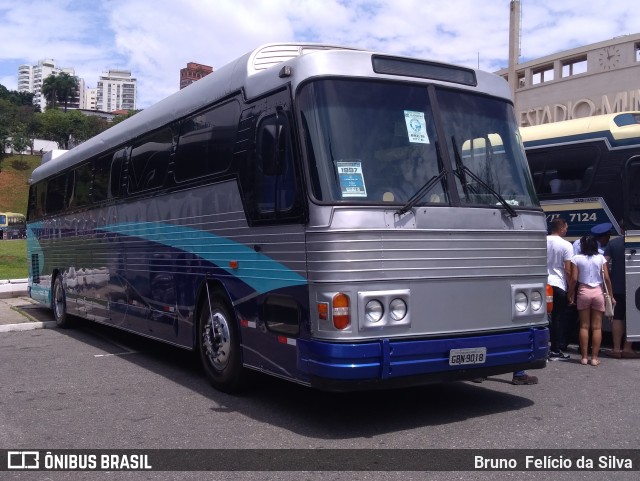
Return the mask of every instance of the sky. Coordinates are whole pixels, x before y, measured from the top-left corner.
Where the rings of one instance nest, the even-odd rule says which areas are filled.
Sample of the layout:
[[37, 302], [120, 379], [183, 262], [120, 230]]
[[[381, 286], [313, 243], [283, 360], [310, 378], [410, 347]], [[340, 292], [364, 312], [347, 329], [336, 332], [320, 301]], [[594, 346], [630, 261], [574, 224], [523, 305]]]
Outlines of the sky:
[[[179, 90], [179, 71], [190, 61], [218, 68], [263, 44], [275, 42], [315, 42], [347, 46], [452, 63], [494, 72], [508, 66], [510, 0], [0, 0], [0, 84], [16, 91], [18, 66], [25, 64], [34, 65], [41, 59], [55, 59], [57, 66], [74, 68], [77, 76], [84, 79], [87, 88], [96, 87], [99, 76], [109, 69], [129, 69], [138, 82], [137, 108], [145, 108]], [[636, 0], [521, 0], [521, 45], [519, 62], [524, 62], [573, 48], [640, 32], [640, 9]]]

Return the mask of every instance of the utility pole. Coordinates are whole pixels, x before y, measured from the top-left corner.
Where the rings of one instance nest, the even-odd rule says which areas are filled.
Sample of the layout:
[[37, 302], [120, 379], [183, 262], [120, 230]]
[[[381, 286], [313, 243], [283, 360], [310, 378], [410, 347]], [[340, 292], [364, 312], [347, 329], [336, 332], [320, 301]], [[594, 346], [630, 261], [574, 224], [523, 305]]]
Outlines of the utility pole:
[[521, 9], [520, 0], [512, 0], [510, 3], [510, 18], [509, 41], [508, 81], [511, 91], [512, 98], [515, 105], [515, 94], [518, 82], [516, 67], [518, 63], [520, 52], [520, 27]]

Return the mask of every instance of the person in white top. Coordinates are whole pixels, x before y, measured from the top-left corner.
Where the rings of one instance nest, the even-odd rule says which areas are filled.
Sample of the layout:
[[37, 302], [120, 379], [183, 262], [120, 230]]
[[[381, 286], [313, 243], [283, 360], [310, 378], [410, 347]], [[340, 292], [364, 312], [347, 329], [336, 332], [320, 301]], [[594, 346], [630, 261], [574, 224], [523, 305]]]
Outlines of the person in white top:
[[562, 238], [567, 234], [568, 227], [567, 222], [564, 218], [556, 218], [551, 221], [551, 234], [547, 236], [547, 263], [548, 283], [553, 289], [553, 307], [550, 322], [550, 344], [549, 361], [569, 360], [570, 356], [560, 351], [565, 344], [565, 336], [567, 329], [567, 320], [566, 313], [568, 301], [567, 294], [568, 281], [571, 273], [571, 260], [573, 256], [573, 248], [571, 243]]
[[[581, 364], [585, 365], [589, 364], [588, 355], [589, 331], [591, 327], [592, 341], [591, 366], [597, 366], [600, 362], [598, 358], [602, 337], [602, 320], [605, 309], [603, 290], [603, 282], [607, 285], [608, 292], [613, 293], [606, 260], [604, 256], [598, 253], [598, 244], [594, 236], [588, 235], [581, 238], [581, 254], [575, 255], [572, 259], [572, 267], [568, 295], [569, 302], [573, 302], [576, 284], [579, 284], [576, 302], [579, 315], [579, 341], [581, 357]], [[615, 305], [615, 300], [612, 295], [612, 300]]]

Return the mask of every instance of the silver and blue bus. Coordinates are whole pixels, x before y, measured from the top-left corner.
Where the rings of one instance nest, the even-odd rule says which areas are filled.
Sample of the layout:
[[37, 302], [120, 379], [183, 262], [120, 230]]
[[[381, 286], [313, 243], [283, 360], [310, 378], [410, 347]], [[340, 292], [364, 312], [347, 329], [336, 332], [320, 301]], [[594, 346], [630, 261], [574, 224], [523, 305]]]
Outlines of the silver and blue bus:
[[[606, 222], [612, 223], [614, 236], [625, 234], [626, 325], [628, 341], [640, 341], [640, 111], [628, 111], [521, 128], [525, 149], [537, 192], [548, 221], [558, 217], [564, 218], [569, 226], [567, 239], [574, 240], [588, 233], [594, 225]], [[622, 219], [625, 230], [619, 224]], [[604, 327], [609, 329], [608, 322]]]
[[536, 197], [506, 82], [494, 75], [458, 66], [348, 48], [311, 44], [270, 44], [261, 47], [34, 170], [31, 178], [28, 221], [29, 290], [31, 297], [51, 307], [60, 328], [82, 319], [102, 323], [198, 352], [207, 375], [216, 388], [230, 393], [245, 384], [249, 371], [258, 371], [319, 389], [348, 390], [407, 386], [544, 368], [548, 352], [545, 217]]

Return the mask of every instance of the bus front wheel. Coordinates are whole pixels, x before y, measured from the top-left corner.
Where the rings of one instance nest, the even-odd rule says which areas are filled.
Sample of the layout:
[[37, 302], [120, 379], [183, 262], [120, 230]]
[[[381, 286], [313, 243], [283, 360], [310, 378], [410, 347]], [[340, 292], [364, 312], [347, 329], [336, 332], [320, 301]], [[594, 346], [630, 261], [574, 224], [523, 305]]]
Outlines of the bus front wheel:
[[52, 306], [55, 321], [58, 327], [62, 328], [66, 328], [70, 326], [70, 322], [66, 307], [66, 296], [62, 282], [62, 278], [58, 275], [55, 279], [53, 287]]
[[235, 317], [227, 303], [221, 296], [213, 294], [205, 298], [199, 317], [198, 328], [198, 338], [200, 358], [207, 376], [215, 388], [221, 391], [230, 393], [239, 390], [244, 384], [245, 374], [241, 358], [239, 333]]

